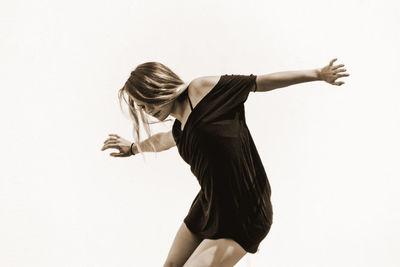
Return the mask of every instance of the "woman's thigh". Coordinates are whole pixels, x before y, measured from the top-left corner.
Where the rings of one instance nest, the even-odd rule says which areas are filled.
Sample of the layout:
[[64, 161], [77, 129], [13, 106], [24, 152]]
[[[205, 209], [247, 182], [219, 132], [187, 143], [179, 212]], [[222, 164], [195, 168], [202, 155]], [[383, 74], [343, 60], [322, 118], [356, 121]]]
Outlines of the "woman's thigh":
[[216, 266], [223, 267], [232, 267], [247, 253], [238, 243], [231, 239], [222, 238], [216, 240], [208, 239], [204, 239], [192, 254], [183, 267], [212, 267]]
[[198, 237], [190, 231], [184, 223], [184, 221], [178, 230], [171, 247], [166, 260], [163, 267], [173, 267], [177, 266], [182, 267], [192, 253], [200, 243], [201, 243], [202, 239]]

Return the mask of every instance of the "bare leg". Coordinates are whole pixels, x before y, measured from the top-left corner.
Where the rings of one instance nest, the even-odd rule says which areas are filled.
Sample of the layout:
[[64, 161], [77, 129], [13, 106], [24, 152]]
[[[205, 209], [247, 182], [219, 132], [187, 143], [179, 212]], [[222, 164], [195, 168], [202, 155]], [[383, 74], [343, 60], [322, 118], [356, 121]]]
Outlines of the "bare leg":
[[187, 261], [183, 267], [212, 267], [216, 266], [223, 267], [232, 267], [247, 253], [238, 243], [231, 239], [222, 238], [216, 240], [204, 239], [196, 249]]
[[202, 239], [198, 237], [190, 231], [184, 223], [182, 223], [175, 237], [164, 265], [164, 267], [182, 267], [187, 260], [195, 249], [201, 243]]

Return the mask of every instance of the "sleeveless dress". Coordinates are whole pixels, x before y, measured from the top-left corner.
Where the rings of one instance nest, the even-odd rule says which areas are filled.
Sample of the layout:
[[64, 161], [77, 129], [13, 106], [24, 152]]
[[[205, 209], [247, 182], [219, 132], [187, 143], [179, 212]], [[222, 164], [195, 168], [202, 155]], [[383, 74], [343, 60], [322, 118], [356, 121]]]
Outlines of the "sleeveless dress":
[[[246, 124], [244, 108], [244, 103], [254, 85], [256, 91], [256, 75], [230, 75], [226, 74], [221, 76], [218, 82], [202, 100], [193, 108], [189, 98], [188, 98], [192, 111], [189, 115], [183, 130], [181, 130], [181, 122], [175, 119], [172, 129], [173, 136], [180, 156], [190, 165], [190, 169], [199, 182], [200, 190], [191, 205], [184, 222], [190, 231], [204, 239], [230, 238], [236, 241], [249, 253], [257, 253], [260, 242], [267, 236], [273, 221], [273, 211], [271, 201], [271, 188], [261, 160], [250, 133]], [[188, 97], [187, 90], [179, 97]]]

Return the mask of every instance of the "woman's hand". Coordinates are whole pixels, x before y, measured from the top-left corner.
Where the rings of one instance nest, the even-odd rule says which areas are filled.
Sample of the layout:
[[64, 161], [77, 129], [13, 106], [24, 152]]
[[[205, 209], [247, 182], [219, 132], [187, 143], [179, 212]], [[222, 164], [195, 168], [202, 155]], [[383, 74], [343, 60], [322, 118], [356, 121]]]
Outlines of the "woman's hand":
[[128, 157], [132, 155], [131, 151], [130, 150], [131, 142], [115, 134], [109, 134], [109, 138], [105, 140], [104, 145], [101, 150], [103, 151], [104, 150], [110, 148], [114, 148], [119, 150], [119, 153], [114, 152], [109, 154], [111, 155], [109, 156], [120, 157]]
[[351, 74], [345, 73], [341, 73], [346, 71], [346, 69], [340, 67], [344, 67], [344, 64], [342, 64], [334, 66], [333, 63], [338, 59], [336, 58], [335, 58], [330, 61], [329, 65], [326, 66], [318, 70], [318, 75], [320, 79], [334, 85], [340, 86], [341, 85], [345, 83], [342, 81], [336, 82], [336, 79], [343, 77], [349, 76]]

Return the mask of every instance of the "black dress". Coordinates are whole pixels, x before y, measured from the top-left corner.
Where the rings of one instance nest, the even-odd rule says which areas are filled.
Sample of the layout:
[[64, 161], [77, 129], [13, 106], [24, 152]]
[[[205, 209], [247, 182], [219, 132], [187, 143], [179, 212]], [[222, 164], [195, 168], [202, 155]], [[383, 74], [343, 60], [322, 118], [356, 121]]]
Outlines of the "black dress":
[[[256, 75], [221, 75], [218, 82], [211, 90], [195, 107], [190, 114], [182, 132], [180, 120], [175, 119], [172, 131], [180, 155], [191, 167], [192, 173], [196, 176], [201, 188], [194, 200], [184, 221], [189, 230], [201, 237], [210, 239], [229, 238], [234, 240], [242, 246], [247, 252], [256, 253], [260, 242], [267, 236], [273, 221], [273, 211], [270, 199], [271, 193], [269, 181], [245, 120], [244, 104], [252, 87], [256, 88]], [[187, 97], [187, 90], [180, 96]]]

